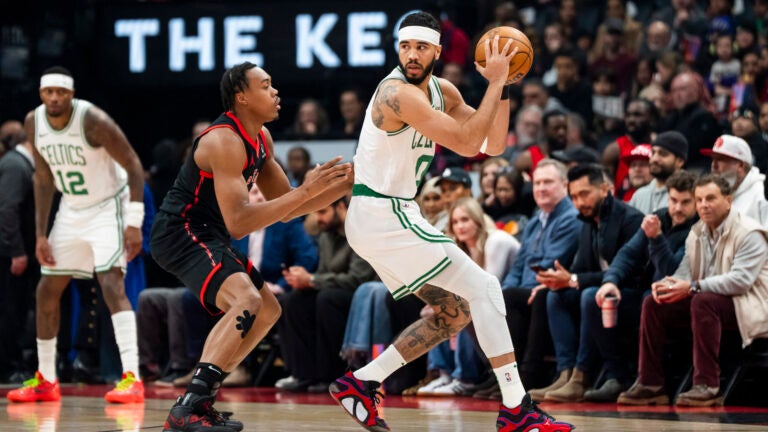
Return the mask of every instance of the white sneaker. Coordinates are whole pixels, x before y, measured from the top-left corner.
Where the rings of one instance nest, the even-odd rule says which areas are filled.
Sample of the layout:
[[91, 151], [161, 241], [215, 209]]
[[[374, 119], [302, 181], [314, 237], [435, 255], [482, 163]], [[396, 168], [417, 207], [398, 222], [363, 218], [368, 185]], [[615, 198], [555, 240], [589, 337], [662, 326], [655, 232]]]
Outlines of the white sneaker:
[[424, 386], [418, 389], [417, 395], [421, 396], [428, 395], [432, 395], [435, 389], [440, 387], [451, 383], [453, 379], [450, 375], [445, 374], [441, 374], [440, 377], [430, 382]]
[[464, 383], [457, 379], [454, 379], [449, 383], [432, 390], [432, 396], [466, 396], [471, 395], [474, 391], [476, 385], [472, 384]]
[[298, 379], [291, 375], [287, 377], [277, 380], [275, 384], [275, 387], [279, 389], [284, 389], [289, 386], [291, 386], [298, 382]]

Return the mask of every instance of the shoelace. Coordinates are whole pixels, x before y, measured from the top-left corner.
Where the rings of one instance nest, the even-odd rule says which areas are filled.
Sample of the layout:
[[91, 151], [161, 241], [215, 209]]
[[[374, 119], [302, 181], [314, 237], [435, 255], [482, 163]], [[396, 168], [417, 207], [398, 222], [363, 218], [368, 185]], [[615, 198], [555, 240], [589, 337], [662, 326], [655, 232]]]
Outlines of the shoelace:
[[134, 377], [130, 375], [126, 375], [126, 377], [121, 380], [116, 386], [116, 390], [122, 391], [126, 390], [136, 381]]
[[217, 410], [211, 405], [208, 409], [207, 415], [213, 417], [217, 422], [221, 423], [227, 421], [233, 414], [232, 412], [222, 411]]
[[384, 393], [380, 392], [377, 387], [375, 388], [370, 388], [367, 393], [373, 402], [373, 410], [376, 417], [378, 417], [377, 405], [381, 403], [381, 400], [385, 398]]
[[531, 405], [534, 411], [540, 414], [551, 421], [555, 421], [554, 417], [550, 415], [538, 406], [539, 404], [538, 402], [531, 400]]

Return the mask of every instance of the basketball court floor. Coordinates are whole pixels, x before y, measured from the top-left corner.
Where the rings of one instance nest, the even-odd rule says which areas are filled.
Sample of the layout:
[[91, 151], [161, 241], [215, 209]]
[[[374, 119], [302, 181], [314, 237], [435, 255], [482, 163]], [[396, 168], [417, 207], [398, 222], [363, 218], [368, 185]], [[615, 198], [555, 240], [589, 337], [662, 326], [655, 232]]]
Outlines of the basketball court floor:
[[[110, 386], [62, 385], [63, 401], [28, 404], [13, 404], [4, 399], [9, 388], [0, 389], [0, 432], [29, 432], [76, 431], [81, 432], [132, 431], [160, 431], [170, 406], [183, 389], [161, 388], [150, 384], [147, 388], [147, 400], [144, 404], [114, 405], [105, 403], [103, 396]], [[578, 431], [615, 431], [638, 432], [667, 431], [768, 431], [768, 408], [724, 407], [717, 408], [621, 407], [614, 404], [543, 404], [543, 408], [558, 418], [575, 424]], [[223, 388], [216, 408], [236, 412], [235, 418], [244, 421], [246, 431], [324, 431], [333, 432], [362, 431], [327, 394], [314, 395], [279, 392], [272, 388]], [[383, 414], [393, 431], [427, 431], [431, 432], [494, 431], [498, 402], [461, 397], [446, 398], [402, 397], [392, 395], [383, 400]]]

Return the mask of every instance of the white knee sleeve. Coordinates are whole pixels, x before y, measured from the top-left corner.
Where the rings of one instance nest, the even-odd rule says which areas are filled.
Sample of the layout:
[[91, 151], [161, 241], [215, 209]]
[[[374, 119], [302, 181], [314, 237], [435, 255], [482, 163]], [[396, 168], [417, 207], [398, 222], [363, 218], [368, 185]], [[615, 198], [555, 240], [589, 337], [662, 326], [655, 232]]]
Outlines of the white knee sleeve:
[[513, 345], [505, 317], [506, 310], [499, 280], [492, 275], [486, 272], [476, 264], [462, 251], [453, 245], [461, 255], [455, 257], [451, 247], [448, 254], [452, 261], [451, 265], [429, 283], [460, 296], [468, 301], [479, 344], [488, 358], [496, 357], [514, 351]]

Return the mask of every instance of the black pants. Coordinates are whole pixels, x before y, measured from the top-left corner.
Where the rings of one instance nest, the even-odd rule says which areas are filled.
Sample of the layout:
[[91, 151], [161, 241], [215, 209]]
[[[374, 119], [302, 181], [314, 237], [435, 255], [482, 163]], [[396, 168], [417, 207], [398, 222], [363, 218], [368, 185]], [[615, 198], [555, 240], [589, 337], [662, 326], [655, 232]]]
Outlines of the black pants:
[[37, 282], [39, 278], [39, 267], [34, 258], [30, 258], [27, 269], [20, 276], [15, 276], [10, 273], [11, 257], [0, 257], [0, 330], [0, 373], [8, 373], [31, 368], [34, 369], [34, 365], [23, 365], [22, 349], [35, 349], [35, 334], [34, 321], [31, 322], [32, 327], [28, 328], [30, 314], [35, 311], [35, 291]]
[[285, 296], [280, 338], [283, 356], [292, 375], [301, 380], [312, 380], [322, 382], [330, 382], [342, 375], [346, 369], [346, 364], [339, 355], [341, 349], [346, 323], [354, 292], [341, 289], [303, 289], [292, 291]]
[[504, 288], [503, 294], [507, 312], [506, 320], [512, 337], [521, 378], [526, 388], [539, 388], [551, 384], [551, 371], [544, 362], [545, 357], [553, 355], [554, 351], [548, 323], [546, 304], [546, 298], [547, 290], [540, 291], [531, 305], [526, 304], [532, 289], [522, 288]]

